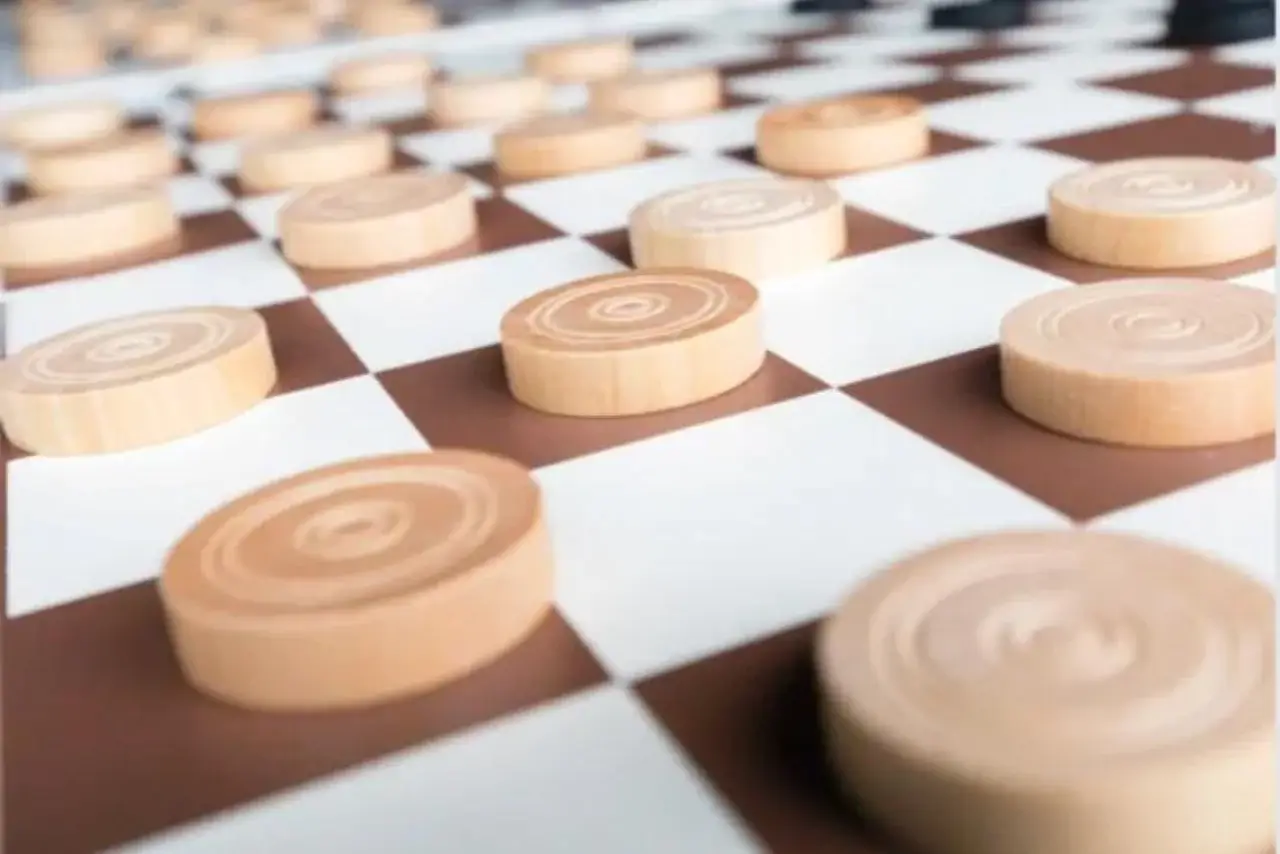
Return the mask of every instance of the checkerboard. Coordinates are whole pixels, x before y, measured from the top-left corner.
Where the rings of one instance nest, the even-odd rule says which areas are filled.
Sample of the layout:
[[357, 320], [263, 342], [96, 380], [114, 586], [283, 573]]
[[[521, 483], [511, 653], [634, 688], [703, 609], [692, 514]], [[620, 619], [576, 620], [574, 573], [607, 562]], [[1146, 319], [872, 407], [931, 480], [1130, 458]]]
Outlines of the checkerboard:
[[[1046, 1], [1042, 23], [996, 36], [927, 31], [923, 4], [895, 3], [854, 19], [791, 16], [777, 3], [662, 0], [460, 26], [435, 34], [267, 56], [219, 71], [127, 71], [98, 80], [0, 93], [0, 108], [108, 92], [169, 131], [186, 158], [170, 189], [185, 221], [182, 248], [166, 257], [132, 258], [122, 270], [61, 270], [54, 281], [8, 281], [3, 294], [8, 352], [82, 322], [144, 310], [204, 303], [255, 307], [267, 318], [281, 371], [278, 391], [252, 412], [208, 432], [160, 447], [101, 457], [43, 459], [5, 449], [6, 620], [3, 636], [7, 854], [271, 854], [295, 850], [316, 854], [812, 854], [897, 851], [838, 806], [822, 765], [808, 668], [814, 624], [851, 585], [898, 556], [948, 537], [1020, 526], [1137, 531], [1220, 555], [1270, 582], [1275, 565], [1274, 439], [1196, 451], [1126, 451], [1054, 436], [1013, 416], [1000, 403], [993, 343], [1001, 314], [1027, 297], [1119, 275], [1060, 257], [1045, 246], [1042, 215], [1048, 182], [1084, 164], [1137, 155], [1217, 155], [1274, 167], [1274, 49], [1270, 41], [1190, 54], [1150, 46], [1163, 28], [1156, 0]], [[559, 574], [556, 612], [527, 643], [481, 673], [430, 694], [366, 712], [300, 716], [255, 715], [217, 705], [184, 686], [169, 648], [153, 581], [170, 543], [208, 510], [267, 481], [348, 458], [445, 446], [482, 448], [526, 463], [544, 488]], [[605, 421], [553, 418], [519, 407], [506, 393], [496, 335], [502, 311], [534, 291], [626, 266], [625, 213], [643, 198], [687, 183], [764, 174], [752, 151], [753, 122], [770, 103], [868, 90], [910, 94], [927, 103], [935, 144], [925, 160], [831, 182], [847, 203], [850, 243], [846, 255], [809, 274], [761, 283], [770, 356], [757, 377], [724, 397], [670, 413]], [[277, 248], [274, 218], [286, 195], [246, 196], [235, 180], [235, 144], [194, 144], [185, 133], [190, 97], [204, 91], [318, 82], [334, 58], [425, 44], [445, 69], [515, 68], [526, 44], [608, 31], [634, 33], [644, 67], [719, 66], [730, 97], [717, 114], [652, 126], [647, 160], [607, 171], [518, 184], [502, 180], [491, 163], [491, 131], [434, 128], [418, 95], [326, 101], [330, 116], [393, 129], [400, 169], [459, 170], [472, 178], [483, 232], [473, 245], [423, 266], [327, 277], [293, 269]], [[1273, 290], [1273, 253], [1202, 273]], [[23, 195], [21, 162], [8, 163], [8, 197]], [[567, 110], [585, 101], [581, 88], [560, 88], [556, 102]]]

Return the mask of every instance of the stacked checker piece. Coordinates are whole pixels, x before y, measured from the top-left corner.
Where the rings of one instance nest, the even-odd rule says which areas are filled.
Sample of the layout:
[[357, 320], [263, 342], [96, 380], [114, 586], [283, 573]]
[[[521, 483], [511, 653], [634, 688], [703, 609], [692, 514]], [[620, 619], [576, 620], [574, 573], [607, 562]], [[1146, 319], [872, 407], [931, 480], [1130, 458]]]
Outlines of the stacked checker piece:
[[[1241, 854], [1262, 849], [1272, 835], [1273, 603], [1266, 589], [1199, 555], [1126, 536], [1079, 533], [1008, 533], [947, 544], [903, 559], [854, 591], [826, 622], [816, 649], [829, 753], [844, 789], [878, 822], [925, 852]], [[517, 646], [549, 612], [555, 567], [536, 483], [515, 463], [464, 449], [347, 462], [290, 478], [239, 498], [200, 521], [171, 550], [159, 583], [179, 661], [193, 686], [230, 704], [268, 712], [365, 706], [450, 683]], [[841, 253], [848, 235], [840, 197], [820, 179], [905, 162], [928, 151], [928, 124], [921, 104], [899, 97], [866, 96], [771, 108], [757, 125], [757, 158], [783, 177], [692, 186], [650, 199], [633, 210], [628, 228], [635, 270], [566, 283], [513, 305], [500, 324], [510, 394], [535, 410], [583, 418], [632, 416], [690, 405], [742, 385], [764, 362], [763, 309], [754, 283], [816, 269]], [[1142, 447], [1207, 447], [1274, 431], [1274, 298], [1262, 292], [1207, 280], [1136, 278], [1050, 293], [1013, 309], [998, 330], [1007, 404], [1044, 428], [1095, 441]], [[97, 323], [31, 346], [0, 368], [0, 422], [15, 445], [46, 455], [108, 453], [166, 441], [223, 423], [264, 398], [277, 378], [264, 322], [252, 311], [194, 307]], [[394, 266], [446, 252], [476, 237], [477, 209], [465, 181], [455, 174], [389, 174], [389, 142], [377, 132], [316, 128], [317, 103], [301, 90], [198, 102], [194, 126], [203, 139], [258, 137], [245, 147], [240, 179], [252, 187], [304, 190], [278, 216], [283, 252], [297, 266], [322, 270]], [[418, 81], [430, 86], [433, 116], [443, 127], [501, 123], [494, 147], [499, 169], [515, 177], [561, 175], [642, 159], [645, 122], [714, 110], [722, 97], [715, 71], [633, 72], [629, 42], [613, 38], [532, 51], [527, 75], [432, 81], [426, 61], [397, 55], [335, 68], [333, 88], [361, 92]], [[1275, 242], [1275, 180], [1253, 167], [1214, 159], [1120, 161], [1086, 169], [1046, 188], [1050, 242], [1066, 256], [1143, 271], [1222, 263], [1266, 250]], [[1043, 696], [1033, 673], [994, 670], [967, 684], [985, 651], [964, 648], [982, 629], [964, 622], [987, 607], [1017, 608], [1053, 589], [1087, 613], [1120, 613], [1154, 632], [1167, 652], [1123, 670], [1117, 692], [1081, 709]], [[140, 175], [82, 167], [36, 185], [41, 195], [0, 215], [0, 266], [40, 269], [171, 240], [177, 219], [150, 181], [173, 170], [158, 153]], [[1238, 697], [1230, 708], [1207, 709], [1205, 696], [1161, 697], [1165, 716], [1199, 717], [1197, 728], [1116, 725], [1145, 715], [1144, 681], [1196, 663], [1177, 659], [1177, 633], [1193, 622], [1219, 632], [1235, 657], [1209, 693]], [[81, 105], [15, 118], [5, 132], [34, 159], [113, 149], [131, 135], [107, 105]], [[1045, 639], [1044, 661], [1069, 676], [1117, 666], [1110, 652], [1069, 637]], [[928, 622], [952, 626], [951, 670], [901, 647]], [[591, 108], [571, 116], [548, 114], [549, 81], [589, 81]], [[1103, 804], [1084, 796], [1102, 786], [1115, 795]], [[927, 822], [914, 807], [922, 797], [935, 806]], [[308, 569], [321, 560], [329, 567], [324, 584]]]

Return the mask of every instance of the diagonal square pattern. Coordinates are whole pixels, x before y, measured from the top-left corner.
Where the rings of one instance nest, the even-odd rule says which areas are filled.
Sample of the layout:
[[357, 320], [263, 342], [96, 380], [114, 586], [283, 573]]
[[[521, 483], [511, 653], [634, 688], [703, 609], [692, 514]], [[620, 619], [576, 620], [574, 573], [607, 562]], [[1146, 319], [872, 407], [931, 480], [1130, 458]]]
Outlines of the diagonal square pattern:
[[504, 659], [439, 691], [367, 711], [305, 715], [251, 715], [204, 698], [185, 685], [172, 656], [155, 586], [142, 584], [10, 621], [5, 634], [5, 713], [7, 840], [11, 850], [59, 854], [99, 851], [269, 795], [306, 781], [566, 695], [603, 681], [604, 673], [565, 622], [554, 614], [523, 644]]
[[1275, 441], [1273, 436], [1208, 449], [1178, 450], [1129, 449], [1081, 441], [1047, 431], [1015, 415], [1003, 402], [1000, 390], [997, 348], [990, 346], [847, 386], [844, 391], [890, 418], [1077, 521], [1084, 521], [1275, 457]]
[[1197, 100], [1225, 95], [1261, 86], [1274, 86], [1275, 74], [1271, 70], [1228, 63], [1205, 56], [1198, 57], [1174, 67], [1146, 73], [1098, 80], [1097, 86], [1185, 101]]
[[512, 398], [507, 387], [500, 349], [495, 345], [381, 373], [380, 379], [394, 400], [434, 447], [470, 447], [507, 456], [531, 467], [544, 466], [808, 394], [826, 386], [778, 357], [769, 357], [760, 371], [744, 385], [706, 402], [663, 413], [615, 419], [579, 419], [543, 414], [523, 406]]
[[825, 760], [813, 663], [814, 624], [806, 624], [644, 681], [636, 689], [643, 700], [771, 851], [804, 854], [888, 854], [897, 850], [856, 817], [840, 797]]
[[1273, 127], [1252, 126], [1242, 122], [1191, 113], [1182, 114], [1133, 123], [1111, 128], [1038, 141], [1036, 147], [1087, 161], [1099, 162], [1138, 157], [1193, 156], [1218, 157], [1246, 161], [1273, 155], [1275, 151], [1275, 132]]

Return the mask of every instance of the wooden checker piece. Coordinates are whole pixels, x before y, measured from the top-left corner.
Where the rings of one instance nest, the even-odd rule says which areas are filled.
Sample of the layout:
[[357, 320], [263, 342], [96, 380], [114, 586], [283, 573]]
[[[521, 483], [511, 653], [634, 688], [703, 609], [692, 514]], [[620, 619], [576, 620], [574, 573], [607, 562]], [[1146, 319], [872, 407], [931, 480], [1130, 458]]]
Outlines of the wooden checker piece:
[[254, 27], [254, 32], [265, 45], [278, 48], [310, 45], [321, 41], [324, 35], [323, 23], [306, 10], [295, 8], [281, 8], [272, 11], [262, 17]]
[[196, 101], [193, 108], [192, 127], [197, 138], [204, 141], [223, 140], [277, 134], [304, 129], [314, 124], [319, 111], [319, 98], [315, 92], [307, 89], [290, 89], [279, 91], [203, 98]]
[[105, 71], [109, 66], [109, 50], [105, 42], [95, 41], [69, 43], [58, 43], [36, 42], [24, 44], [21, 49], [21, 64], [24, 74], [33, 79], [42, 80], [57, 80], [79, 77], [85, 77]]
[[417, 88], [423, 87], [432, 77], [433, 69], [430, 59], [422, 54], [403, 52], [349, 60], [334, 67], [329, 76], [330, 87], [339, 94], [350, 95], [398, 89]]
[[127, 117], [121, 105], [112, 101], [81, 101], [34, 108], [14, 112], [0, 121], [0, 134], [6, 144], [20, 151], [30, 151], [74, 145], [116, 134], [126, 125]]
[[691, 267], [724, 271], [754, 281], [798, 273], [821, 265], [840, 255], [846, 247], [847, 235], [844, 204], [838, 194], [826, 183], [800, 179], [762, 178], [705, 183], [668, 192], [638, 206], [629, 217], [629, 236], [632, 258], [636, 268], [665, 267]]
[[166, 135], [156, 128], [125, 132], [78, 144], [29, 152], [27, 156], [27, 184], [35, 194], [48, 194], [101, 190], [161, 181], [178, 172], [179, 159]]
[[238, 178], [241, 184], [247, 191], [264, 193], [319, 184], [331, 183], [378, 174], [389, 170], [393, 161], [393, 141], [389, 132], [378, 127], [363, 128], [329, 124], [282, 136], [257, 139], [242, 147]]
[[634, 63], [634, 49], [632, 41], [625, 37], [586, 40], [548, 45], [532, 49], [526, 54], [525, 63], [529, 71], [555, 83], [583, 83], [620, 76], [629, 71]]
[[902, 560], [862, 584], [822, 626], [817, 643], [817, 666], [828, 749], [839, 780], [863, 813], [921, 854], [1244, 854], [1269, 850], [1274, 832], [1275, 606], [1267, 587], [1204, 555], [1126, 535], [1079, 531], [1002, 533], [952, 542]]
[[404, 172], [357, 179], [312, 188], [287, 204], [278, 215], [283, 254], [295, 265], [318, 270], [346, 270], [371, 268], [423, 259], [458, 246], [477, 234], [477, 216], [474, 198], [466, 179], [455, 173]]
[[261, 41], [254, 35], [228, 31], [202, 33], [192, 50], [192, 61], [199, 63], [217, 63], [238, 60], [258, 55], [262, 49]]
[[589, 98], [592, 108], [605, 112], [628, 114], [650, 121], [671, 120], [699, 115], [717, 110], [722, 105], [723, 89], [720, 74], [715, 68], [680, 70], [640, 70], [612, 79], [597, 81], [591, 85]]
[[930, 145], [930, 130], [923, 106], [915, 99], [897, 96], [850, 96], [806, 103], [779, 106], [766, 111], [757, 122], [756, 157], [760, 164], [782, 174], [815, 177], [826, 177], [878, 168], [918, 158], [928, 153]]
[[1052, 430], [1083, 439], [1142, 447], [1195, 447], [1244, 440], [1272, 433], [1275, 425], [1275, 298], [1263, 290], [1223, 282], [1193, 279], [1126, 279], [1052, 291], [1026, 301], [1008, 313], [999, 329], [1003, 394], [1010, 407], [1025, 417]]
[[544, 112], [549, 104], [550, 88], [544, 79], [531, 75], [499, 75], [435, 80], [429, 85], [428, 108], [433, 119], [442, 126], [451, 127], [515, 121]]
[[1047, 227], [1049, 243], [1065, 255], [1095, 264], [1136, 269], [1170, 269], [1215, 265], [1249, 257], [1274, 247], [1276, 239], [1276, 179], [1263, 169], [1248, 164], [1216, 158], [1180, 157], [1125, 160], [1089, 167], [1056, 181], [1049, 189]]
[[540, 116], [505, 127], [494, 135], [494, 157], [498, 169], [507, 176], [522, 179], [542, 178], [601, 169], [642, 160], [648, 151], [643, 122], [630, 116], [582, 113]]
[[180, 223], [166, 188], [157, 186], [141, 186], [31, 198], [0, 209], [0, 266], [7, 275], [98, 261], [164, 244], [180, 234]]
[[137, 58], [161, 62], [175, 62], [190, 59], [200, 39], [202, 30], [199, 20], [184, 9], [175, 8], [153, 11], [136, 27], [132, 45], [132, 53]]
[[652, 269], [595, 276], [541, 292], [513, 307], [502, 319], [500, 340], [511, 395], [527, 406], [547, 413], [581, 417], [629, 416], [668, 410], [711, 399], [746, 382], [760, 369], [766, 356], [758, 292], [743, 278], [709, 270], [687, 269]]
[[551, 611], [554, 570], [539, 488], [527, 470], [509, 460], [470, 451], [444, 450], [363, 459], [318, 469], [268, 485], [209, 514], [179, 541], [165, 561], [159, 585], [174, 647], [186, 678], [200, 691], [231, 704], [262, 711], [304, 711], [367, 706], [432, 689], [467, 675], [517, 647]]
[[439, 25], [439, 16], [433, 6], [404, 3], [374, 3], [359, 7], [351, 16], [352, 25], [366, 36], [384, 37], [413, 34], [436, 29]]
[[0, 423], [14, 445], [39, 455], [56, 456], [112, 453], [158, 444], [193, 434], [240, 415], [265, 398], [276, 383], [277, 373], [265, 322], [256, 312], [237, 308], [197, 307], [146, 313], [85, 325], [30, 346], [0, 364]]

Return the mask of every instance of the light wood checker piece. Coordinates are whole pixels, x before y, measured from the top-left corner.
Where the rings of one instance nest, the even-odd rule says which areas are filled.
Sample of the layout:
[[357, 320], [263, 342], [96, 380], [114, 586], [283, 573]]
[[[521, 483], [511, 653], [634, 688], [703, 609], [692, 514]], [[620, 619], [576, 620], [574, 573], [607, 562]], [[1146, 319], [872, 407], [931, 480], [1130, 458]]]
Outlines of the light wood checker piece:
[[544, 79], [531, 75], [501, 75], [432, 81], [428, 89], [428, 108], [435, 121], [443, 126], [466, 126], [519, 120], [544, 112], [549, 104], [550, 88]]
[[277, 137], [256, 140], [243, 146], [238, 177], [242, 186], [249, 191], [263, 193], [313, 185], [331, 183], [383, 173], [391, 167], [393, 159], [393, 141], [390, 133], [381, 128], [360, 128], [331, 124]]
[[760, 369], [766, 355], [758, 292], [745, 279], [704, 269], [651, 269], [594, 276], [539, 293], [510, 309], [501, 322], [501, 344], [509, 387], [514, 397], [528, 406], [549, 413], [586, 417], [637, 415], [671, 409], [710, 399], [743, 384]]
[[533, 73], [557, 83], [584, 83], [623, 75], [630, 70], [634, 62], [634, 49], [631, 39], [624, 37], [585, 40], [548, 45], [530, 50], [526, 55], [526, 67]]
[[924, 854], [1137, 854], [1243, 854], [1266, 851], [1274, 832], [1274, 603], [1270, 590], [1224, 564], [1178, 548], [1125, 535], [1076, 531], [1007, 533], [951, 542], [904, 559], [862, 583], [823, 625], [817, 643], [817, 664], [831, 760], [848, 793], [880, 824]]
[[0, 265], [6, 272], [76, 264], [145, 248], [171, 239], [179, 233], [180, 225], [167, 190], [163, 187], [143, 186], [34, 198], [0, 209]]
[[1029, 419], [1060, 432], [1085, 439], [1145, 447], [1194, 447], [1239, 441], [1272, 433], [1275, 425], [1275, 298], [1263, 290], [1222, 282], [1191, 279], [1127, 279], [1053, 291], [1033, 298], [1010, 311], [1000, 326], [1000, 340], [1003, 394], [1011, 407]]
[[511, 178], [534, 179], [595, 170], [642, 160], [648, 151], [643, 122], [631, 116], [583, 113], [540, 116], [505, 127], [496, 133], [494, 139], [494, 159], [499, 170]]
[[218, 63], [247, 58], [261, 53], [262, 47], [260, 39], [250, 33], [225, 32], [203, 33], [193, 48], [192, 60], [199, 63]]
[[265, 322], [256, 312], [235, 308], [200, 307], [146, 313], [84, 325], [30, 346], [0, 364], [0, 423], [12, 443], [35, 454], [58, 456], [111, 453], [153, 445], [188, 436], [239, 415], [264, 399], [276, 383], [277, 373]]
[[1172, 269], [1220, 264], [1255, 255], [1273, 247], [1276, 241], [1276, 180], [1269, 172], [1251, 165], [1222, 159], [1184, 157], [1125, 160], [1087, 168], [1058, 180], [1049, 189], [1047, 226], [1049, 243], [1065, 255], [1100, 265], [1138, 269]]
[[422, 259], [457, 246], [477, 234], [477, 218], [475, 201], [465, 177], [451, 173], [412, 172], [361, 178], [313, 188], [287, 204], [278, 215], [281, 244], [285, 257], [299, 266], [322, 270], [362, 269]]
[[505, 459], [468, 451], [445, 451], [377, 457], [326, 467], [266, 486], [208, 515], [179, 541], [165, 562], [159, 585], [176, 651], [186, 676], [198, 689], [227, 702], [259, 710], [314, 710], [365, 706], [433, 688], [468, 674], [513, 648], [540, 623], [551, 609], [553, 566], [539, 489], [525, 468]]
[[27, 155], [27, 184], [35, 194], [44, 194], [101, 190], [163, 180], [177, 172], [180, 160], [165, 134], [156, 128], [124, 132], [78, 144], [32, 151]]
[[712, 112], [721, 106], [723, 99], [723, 84], [718, 70], [711, 68], [680, 70], [652, 70], [636, 71], [620, 77], [598, 81], [591, 84], [589, 97], [592, 108], [604, 112], [628, 114], [650, 121], [676, 120]]
[[395, 89], [424, 87], [431, 78], [433, 69], [430, 59], [425, 55], [406, 52], [349, 60], [334, 67], [329, 76], [330, 85], [336, 93], [348, 95]]
[[0, 129], [5, 143], [21, 151], [55, 148], [86, 142], [115, 134], [123, 128], [127, 118], [121, 106], [113, 101], [81, 101], [51, 106], [31, 108], [13, 113], [0, 121]]
[[379, 2], [358, 7], [351, 17], [352, 25], [365, 35], [378, 37], [404, 35], [432, 30], [439, 26], [439, 17], [433, 6]]
[[879, 168], [921, 157], [929, 152], [930, 132], [923, 106], [914, 99], [897, 96], [852, 96], [776, 107], [764, 113], [758, 121], [756, 136], [756, 156], [760, 164], [780, 173], [800, 176], [825, 177]]
[[629, 234], [632, 257], [637, 268], [664, 267], [697, 267], [728, 272], [753, 281], [792, 274], [814, 268], [840, 255], [846, 247], [847, 233], [843, 201], [833, 189], [823, 182], [778, 178], [758, 178], [700, 184], [663, 194], [635, 208], [629, 219]]
[[304, 129], [314, 124], [320, 107], [318, 95], [310, 89], [293, 89], [279, 91], [205, 98], [196, 101], [193, 108], [192, 125], [196, 137], [201, 140], [210, 141], [269, 135]]

